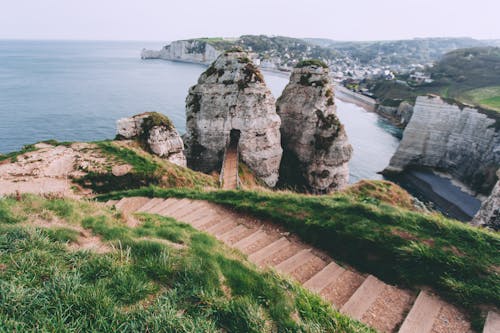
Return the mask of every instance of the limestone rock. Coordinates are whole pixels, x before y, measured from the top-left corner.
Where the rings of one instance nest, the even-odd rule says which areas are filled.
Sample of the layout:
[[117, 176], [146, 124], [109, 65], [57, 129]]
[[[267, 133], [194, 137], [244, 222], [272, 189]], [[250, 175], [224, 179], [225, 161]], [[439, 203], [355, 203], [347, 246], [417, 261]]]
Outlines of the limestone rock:
[[[500, 230], [500, 181], [499, 179], [494, 187], [491, 194], [482, 204], [481, 208], [475, 216], [471, 223], [474, 225], [483, 226], [496, 230]], [[497, 172], [497, 177], [500, 179], [500, 168]]]
[[215, 60], [221, 53], [220, 51], [216, 49], [211, 45], [204, 41], [198, 40], [181, 40], [179, 41], [175, 41], [163, 48], [159, 51], [143, 49], [141, 55], [141, 59], [160, 59], [178, 61], [198, 63], [209, 64]]
[[[337, 117], [334, 101], [334, 94], [328, 73], [328, 68], [313, 64], [296, 67], [291, 75], [289, 84], [285, 88], [277, 103], [277, 109], [282, 121], [281, 130], [284, 153], [287, 161], [296, 161], [297, 165], [283, 166], [298, 169], [295, 173], [302, 176], [308, 191], [316, 193], [326, 193], [339, 189], [348, 184], [349, 172], [348, 163], [352, 154], [352, 148], [349, 142], [343, 126]], [[286, 183], [288, 179], [282, 179]]]
[[413, 112], [413, 105], [405, 101], [401, 102], [397, 110], [397, 115], [399, 119], [401, 125], [406, 126], [409, 122], [412, 116]]
[[118, 137], [126, 139], [142, 139], [151, 152], [175, 164], [182, 166], [186, 166], [186, 159], [184, 153], [184, 145], [180, 136], [175, 128], [167, 117], [155, 112], [148, 112], [136, 115], [130, 118], [122, 118], [117, 121], [117, 131]]
[[187, 134], [185, 138], [188, 166], [194, 169], [205, 172], [220, 171], [224, 152], [231, 133], [237, 133], [239, 137], [238, 146], [241, 160], [261, 179], [269, 186], [274, 186], [278, 179], [278, 173], [282, 152], [280, 141], [280, 120], [275, 110], [275, 101], [270, 91], [267, 87], [260, 72], [252, 62], [248, 54], [239, 50], [232, 50], [220, 55], [217, 59], [200, 77], [197, 84], [190, 88], [186, 101]]
[[475, 109], [449, 104], [436, 96], [419, 96], [416, 101], [412, 117], [403, 134], [403, 139], [385, 171], [386, 173], [399, 172], [412, 167], [428, 167], [440, 170], [445, 170], [454, 177], [469, 186], [474, 190], [488, 195], [497, 180], [495, 173], [500, 165], [500, 132], [495, 120]]

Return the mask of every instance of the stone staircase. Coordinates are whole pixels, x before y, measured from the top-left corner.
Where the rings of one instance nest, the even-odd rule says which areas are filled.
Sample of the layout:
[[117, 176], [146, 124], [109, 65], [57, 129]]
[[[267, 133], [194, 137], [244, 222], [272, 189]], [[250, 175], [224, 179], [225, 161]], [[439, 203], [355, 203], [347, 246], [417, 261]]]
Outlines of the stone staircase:
[[238, 150], [236, 145], [230, 145], [227, 149], [225, 153], [223, 165], [221, 175], [222, 188], [227, 190], [234, 189], [238, 189]]
[[[470, 324], [465, 316], [460, 310], [426, 291], [415, 292], [399, 288], [385, 283], [371, 275], [363, 275], [351, 269], [340, 266], [324, 253], [307, 245], [273, 224], [236, 213], [221, 206], [204, 201], [172, 198], [167, 199], [135, 197], [113, 201], [109, 201], [107, 205], [115, 205], [117, 209], [127, 213], [136, 212], [148, 213], [171, 217], [212, 235], [229, 246], [237, 249], [246, 254], [251, 262], [263, 268], [269, 267], [300, 282], [305, 287], [321, 296], [339, 311], [368, 325], [382, 332], [418, 333], [463, 332], [471, 332]], [[497, 328], [500, 322], [500, 317], [494, 313], [487, 319], [492, 322], [486, 324], [484, 332], [500, 332]]]

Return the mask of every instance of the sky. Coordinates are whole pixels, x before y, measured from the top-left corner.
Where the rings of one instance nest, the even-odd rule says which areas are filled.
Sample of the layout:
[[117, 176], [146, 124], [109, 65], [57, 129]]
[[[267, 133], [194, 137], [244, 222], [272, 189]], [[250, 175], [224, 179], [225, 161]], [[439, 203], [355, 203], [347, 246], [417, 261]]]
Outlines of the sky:
[[82, 40], [137, 40], [168, 41], [199, 37], [235, 37], [245, 34], [260, 34], [296, 37], [314, 37], [338, 40], [382, 40], [405, 39], [420, 37], [471, 37], [481, 39], [500, 39], [500, 0], [313, 0], [145, 0], [0, 0], [0, 39], [59, 39]]

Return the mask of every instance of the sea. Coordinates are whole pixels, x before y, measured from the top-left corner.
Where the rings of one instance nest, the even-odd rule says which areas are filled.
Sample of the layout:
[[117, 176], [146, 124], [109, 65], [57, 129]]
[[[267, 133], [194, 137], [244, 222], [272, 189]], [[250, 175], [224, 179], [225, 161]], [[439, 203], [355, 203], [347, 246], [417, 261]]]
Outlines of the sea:
[[[207, 67], [201, 65], [160, 60], [141, 60], [140, 55], [141, 49], [160, 49], [166, 42], [122, 41], [56, 41], [0, 40], [0, 154], [18, 150], [24, 145], [48, 139], [63, 141], [90, 141], [114, 138], [116, 119], [147, 111], [157, 111], [169, 116], [181, 134], [185, 133], [185, 100], [189, 88], [196, 83], [199, 76]], [[401, 130], [376, 114], [368, 111], [359, 106], [336, 99], [337, 113], [346, 130], [354, 151], [350, 164], [350, 183], [364, 179], [383, 179], [379, 173], [387, 166], [398, 145], [402, 135]], [[279, 97], [289, 78], [282, 73], [263, 72], [265, 80], [275, 98]], [[479, 201], [470, 196], [463, 200], [473, 203], [469, 215], [479, 208]], [[445, 192], [461, 191], [448, 180], [446, 185], [440, 184], [441, 189], [445, 186]]]

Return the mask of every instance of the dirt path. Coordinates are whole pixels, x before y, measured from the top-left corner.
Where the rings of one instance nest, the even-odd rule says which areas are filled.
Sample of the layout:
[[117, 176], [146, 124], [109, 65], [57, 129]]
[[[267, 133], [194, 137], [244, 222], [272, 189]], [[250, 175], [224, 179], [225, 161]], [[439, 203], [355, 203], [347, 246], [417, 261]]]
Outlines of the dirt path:
[[453, 333], [472, 332], [465, 315], [455, 307], [424, 291], [417, 293], [389, 285], [371, 275], [361, 274], [352, 269], [340, 266], [324, 253], [302, 242], [284, 230], [270, 223], [239, 214], [209, 202], [186, 199], [150, 199], [138, 198], [124, 198], [117, 202], [109, 202], [122, 211], [152, 213], [175, 218], [180, 221], [190, 224], [197, 229], [211, 234], [228, 245], [241, 251], [248, 256], [249, 260], [259, 266], [272, 268], [296, 280], [331, 303], [336, 309], [382, 332], [396, 332], [407, 333], [412, 332], [427, 333], [455, 332]]

